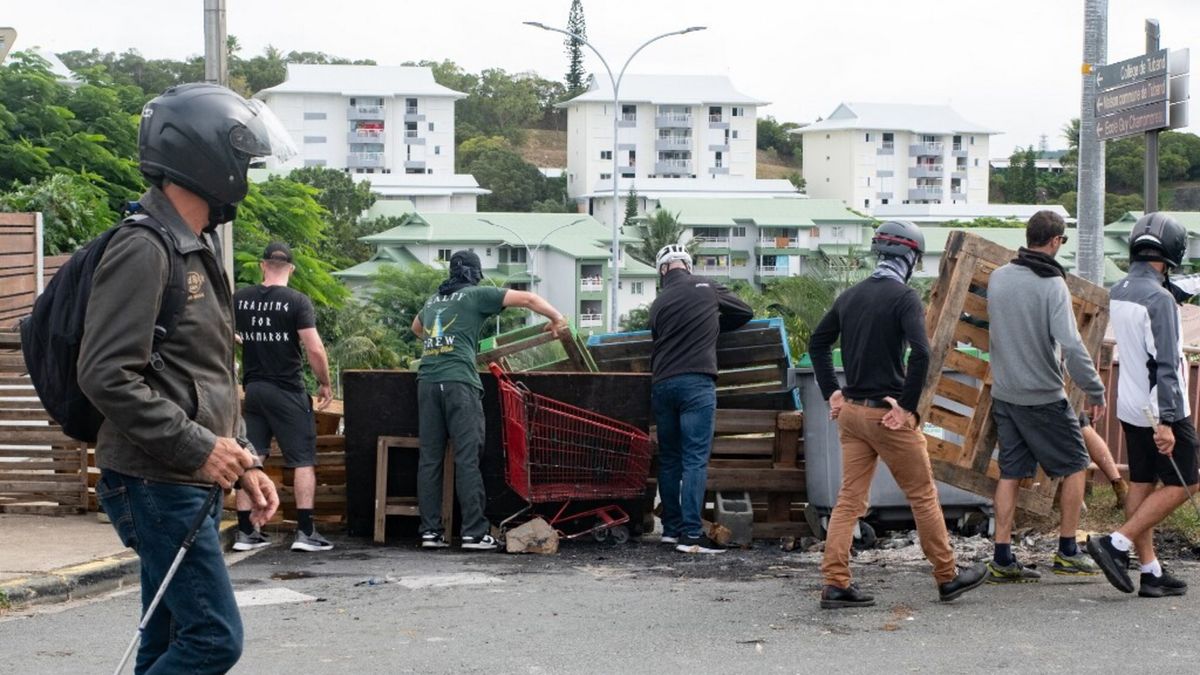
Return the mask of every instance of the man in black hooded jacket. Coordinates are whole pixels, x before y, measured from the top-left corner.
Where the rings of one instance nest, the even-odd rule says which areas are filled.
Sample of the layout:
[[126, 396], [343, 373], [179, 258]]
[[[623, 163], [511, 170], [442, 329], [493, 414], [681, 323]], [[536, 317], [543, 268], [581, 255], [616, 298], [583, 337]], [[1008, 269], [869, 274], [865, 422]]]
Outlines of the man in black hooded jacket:
[[427, 301], [412, 323], [412, 330], [423, 342], [418, 378], [419, 427], [418, 502], [421, 519], [422, 545], [425, 549], [447, 547], [441, 515], [443, 461], [447, 436], [454, 441], [455, 489], [462, 516], [462, 549], [495, 550], [497, 542], [489, 535], [490, 525], [484, 515], [485, 492], [479, 465], [479, 457], [484, 439], [484, 417], [481, 403], [483, 391], [476, 364], [480, 333], [487, 320], [507, 307], [527, 308], [549, 319], [547, 330], [556, 334], [566, 329], [566, 318], [544, 299], [533, 293], [490, 286], [477, 286], [483, 278], [479, 256], [468, 250], [460, 250], [451, 256], [449, 277]]

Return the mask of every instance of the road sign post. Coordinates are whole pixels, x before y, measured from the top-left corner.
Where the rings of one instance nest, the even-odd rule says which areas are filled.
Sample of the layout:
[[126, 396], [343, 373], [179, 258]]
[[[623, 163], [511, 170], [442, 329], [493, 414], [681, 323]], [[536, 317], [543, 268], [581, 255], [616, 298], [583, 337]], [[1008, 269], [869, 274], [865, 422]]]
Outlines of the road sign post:
[[[1158, 194], [1159, 170], [1159, 129], [1170, 125], [1165, 106], [1161, 106], [1162, 120], [1155, 120], [1160, 123], [1145, 133], [1144, 188], [1144, 213], [1159, 211]], [[1145, 26], [1146, 52], [1147, 56], [1160, 53], [1160, 27], [1158, 21], [1154, 19], [1146, 19]], [[1167, 89], [1164, 82], [1163, 91]]]

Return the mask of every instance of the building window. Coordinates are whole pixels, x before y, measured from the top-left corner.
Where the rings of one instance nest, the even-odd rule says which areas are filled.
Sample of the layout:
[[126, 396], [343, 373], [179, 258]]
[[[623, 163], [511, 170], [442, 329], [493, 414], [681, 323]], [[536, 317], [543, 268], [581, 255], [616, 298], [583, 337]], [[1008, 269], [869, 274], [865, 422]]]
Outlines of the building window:
[[424, 171], [427, 175], [431, 175], [433, 173], [433, 169], [432, 168], [428, 168]]
[[428, 125], [428, 130], [432, 133], [435, 129], [435, 125], [433, 122], [429, 122]]
[[974, 145], [975, 143], [975, 136], [970, 136], [970, 145]]
[[830, 134], [826, 134], [826, 138], [827, 140], [830, 139]]
[[889, 200], [885, 198], [886, 199], [881, 199], [881, 204], [886, 205], [889, 203]]
[[739, 134], [738, 130], [732, 130], [731, 133], [731, 137], [736, 140], [739, 136]]
[[636, 105], [622, 105], [621, 114], [622, 121], [636, 122]]
[[731, 227], [731, 237], [746, 237], [746, 227], [742, 226]]
[[327, 142], [325, 136], [304, 136], [304, 144], [322, 144]]
[[830, 229], [832, 238], [839, 239], [844, 236], [844, 226], [831, 226]]
[[977, 167], [979, 166], [979, 161], [981, 161], [977, 158], [975, 159], [974, 160], [974, 166]]
[[327, 117], [325, 112], [305, 112], [303, 116], [303, 120], [325, 120]]
[[410, 138], [416, 138], [418, 134], [417, 127], [415, 122], [409, 122], [405, 124], [405, 137]]
[[894, 141], [894, 134], [890, 132], [884, 132], [882, 135], [882, 140], [886, 143], [890, 143]]
[[870, 187], [871, 185], [871, 179], [868, 175], [868, 177], [866, 177], [866, 183], [867, 187]]
[[870, 206], [870, 200], [868, 199], [864, 199], [864, 208], [869, 208]]
[[490, 247], [485, 249], [486, 253], [484, 254], [489, 257], [492, 255], [492, 250]]
[[642, 295], [644, 292], [644, 282], [631, 282], [631, 290], [632, 294], [637, 295]]
[[436, 155], [440, 155], [440, 146], [436, 145], [434, 147], [434, 154]]
[[600, 180], [611, 180], [613, 174], [609, 173], [601, 173], [600, 176]]
[[417, 98], [406, 98], [406, 114], [416, 114], [418, 110], [418, 102]]
[[744, 116], [744, 107], [731, 107], [731, 116], [735, 117], [739, 117]]
[[871, 142], [871, 135], [868, 131], [865, 134], [865, 142]]
[[437, 256], [436, 261], [441, 262], [448, 262], [452, 255], [452, 250], [448, 248], [444, 249], [437, 249]]
[[600, 153], [600, 160], [612, 160], [612, 150], [602, 150]]
[[502, 247], [498, 250], [500, 263], [527, 263], [527, 251], [523, 248], [518, 248]]
[[323, 167], [327, 165], [326, 160], [322, 159], [308, 159], [304, 160], [304, 167]]

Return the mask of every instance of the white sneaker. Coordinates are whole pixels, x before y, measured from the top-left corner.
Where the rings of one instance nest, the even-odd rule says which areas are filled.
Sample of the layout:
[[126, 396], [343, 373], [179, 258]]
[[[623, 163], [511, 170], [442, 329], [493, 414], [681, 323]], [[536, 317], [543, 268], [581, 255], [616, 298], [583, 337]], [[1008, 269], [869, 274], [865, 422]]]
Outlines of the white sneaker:
[[434, 532], [426, 532], [421, 535], [421, 546], [424, 548], [445, 548], [449, 546], [442, 533]]
[[662, 535], [659, 543], [673, 545], [677, 544], [679, 540], [679, 536]]
[[307, 534], [297, 529], [295, 540], [291, 547], [292, 551], [304, 551], [308, 552], [327, 551], [332, 549], [333, 545], [314, 529], [311, 534]]
[[271, 542], [260, 530], [256, 529], [251, 534], [246, 534], [239, 529], [236, 533], [235, 541], [232, 547], [234, 551], [251, 551], [269, 546]]
[[463, 536], [462, 541], [461, 548], [471, 550], [492, 550], [496, 549], [498, 545], [495, 539], [490, 534], [486, 534], [481, 537], [473, 537]]

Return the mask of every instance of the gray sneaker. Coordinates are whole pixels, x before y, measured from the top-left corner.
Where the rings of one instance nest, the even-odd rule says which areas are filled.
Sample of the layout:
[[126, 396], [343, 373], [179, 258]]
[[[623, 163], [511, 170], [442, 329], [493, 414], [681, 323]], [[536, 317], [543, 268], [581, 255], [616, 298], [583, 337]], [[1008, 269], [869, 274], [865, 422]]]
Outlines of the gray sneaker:
[[306, 551], [311, 552], [331, 550], [334, 546], [314, 529], [311, 534], [305, 534], [302, 530], [297, 530], [295, 540], [291, 547], [292, 551]]
[[234, 551], [250, 551], [266, 547], [271, 544], [270, 540], [260, 530], [256, 529], [251, 533], [247, 534], [238, 529], [236, 533], [235, 541], [232, 547]]
[[1040, 581], [1041, 576], [1039, 572], [1031, 568], [1026, 567], [1015, 561], [1005, 566], [998, 565], [995, 561], [989, 561], [986, 565], [987, 574], [986, 583], [990, 585], [1022, 583], [1035, 583]]

